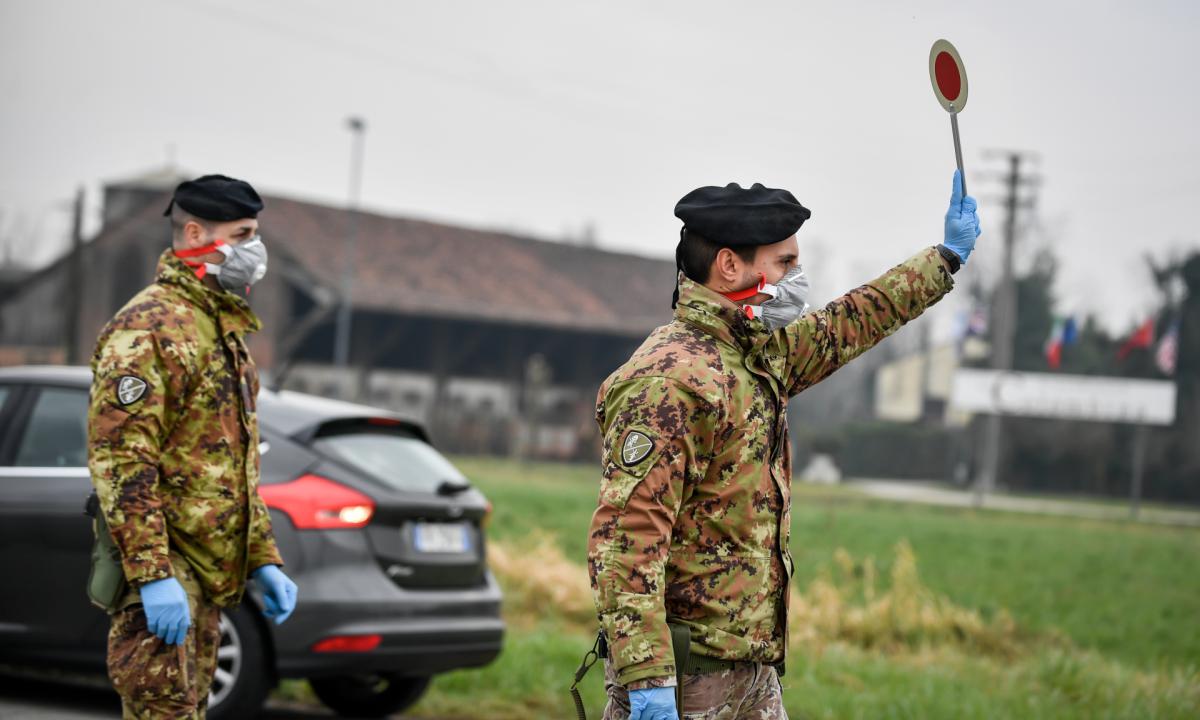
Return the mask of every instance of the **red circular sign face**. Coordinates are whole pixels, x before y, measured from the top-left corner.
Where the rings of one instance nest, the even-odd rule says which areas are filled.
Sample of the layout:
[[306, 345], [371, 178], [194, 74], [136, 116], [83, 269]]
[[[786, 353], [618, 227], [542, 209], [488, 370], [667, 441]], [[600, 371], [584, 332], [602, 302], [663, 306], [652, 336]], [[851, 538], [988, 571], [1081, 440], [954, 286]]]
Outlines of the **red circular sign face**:
[[952, 102], [958, 99], [961, 89], [962, 82], [957, 63], [948, 52], [943, 51], [937, 54], [934, 65], [935, 75], [938, 88], [946, 99]]
[[928, 68], [932, 88], [938, 101], [947, 112], [956, 113], [961, 112], [967, 103], [969, 91], [968, 80], [962, 60], [958, 52], [951, 43], [943, 39], [938, 39], [930, 49]]

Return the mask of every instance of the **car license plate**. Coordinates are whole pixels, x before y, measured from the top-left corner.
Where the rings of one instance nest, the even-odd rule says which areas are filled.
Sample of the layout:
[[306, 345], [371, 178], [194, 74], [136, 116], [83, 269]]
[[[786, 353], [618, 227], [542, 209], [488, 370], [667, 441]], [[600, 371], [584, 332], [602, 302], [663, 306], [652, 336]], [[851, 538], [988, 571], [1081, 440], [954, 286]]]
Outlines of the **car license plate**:
[[461, 553], [469, 550], [469, 539], [466, 525], [462, 523], [432, 523], [418, 522], [415, 526], [415, 546], [418, 551], [432, 553]]

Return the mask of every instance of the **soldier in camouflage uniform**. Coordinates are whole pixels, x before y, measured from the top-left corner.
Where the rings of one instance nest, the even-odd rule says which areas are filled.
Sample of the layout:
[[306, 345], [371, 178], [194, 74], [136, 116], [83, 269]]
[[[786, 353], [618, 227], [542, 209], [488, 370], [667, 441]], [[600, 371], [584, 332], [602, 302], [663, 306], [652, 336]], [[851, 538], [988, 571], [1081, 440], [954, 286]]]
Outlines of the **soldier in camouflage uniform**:
[[[974, 198], [963, 197], [957, 172], [943, 245], [926, 248], [882, 276], [805, 315], [807, 283], [797, 265], [796, 231], [810, 215], [789, 192], [756, 186], [703, 187], [682, 198], [675, 211], [684, 223], [676, 259], [680, 269], [674, 321], [654, 331], [631, 358], [604, 382], [598, 394], [597, 417], [604, 440], [603, 479], [589, 537], [589, 571], [601, 627], [608, 643], [606, 719], [648, 720], [683, 718], [772, 720], [785, 717], [779, 675], [787, 651], [787, 587], [794, 568], [789, 549], [791, 470], [786, 411], [788, 399], [817, 383], [921, 313], [953, 288], [952, 275], [969, 254], [979, 232]], [[680, 668], [672, 648], [671, 627], [682, 628], [690, 652]]]
[[102, 330], [92, 361], [93, 378], [89, 419], [89, 467], [101, 509], [119, 553], [128, 589], [113, 608], [108, 655], [109, 676], [122, 699], [125, 718], [204, 718], [219, 646], [218, 609], [239, 604], [250, 573], [263, 588], [266, 613], [280, 623], [294, 608], [297, 587], [282, 573], [267, 510], [259, 495], [259, 439], [255, 403], [260, 384], [244, 338], [261, 326], [242, 294], [265, 273], [266, 257], [255, 219], [263, 203], [248, 183], [221, 176], [207, 176], [180, 184], [166, 212], [173, 226], [173, 246], [160, 257], [156, 281], [133, 298]]

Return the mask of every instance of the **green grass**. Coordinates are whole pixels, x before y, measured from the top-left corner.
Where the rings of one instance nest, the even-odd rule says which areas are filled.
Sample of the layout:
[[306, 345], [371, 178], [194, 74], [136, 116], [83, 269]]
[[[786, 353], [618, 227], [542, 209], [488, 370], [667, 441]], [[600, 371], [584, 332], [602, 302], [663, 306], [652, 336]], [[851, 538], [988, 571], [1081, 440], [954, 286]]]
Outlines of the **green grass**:
[[581, 464], [522, 463], [484, 458], [454, 458], [455, 465], [491, 500], [494, 509], [487, 536], [502, 541], [518, 540], [536, 529], [555, 536], [567, 558], [583, 564], [586, 555], [588, 527], [598, 499], [598, 470]]
[[[793, 500], [793, 553], [797, 565], [796, 581], [802, 587], [832, 565], [833, 552], [841, 547], [857, 558], [874, 557], [885, 576], [895, 543], [906, 538], [915, 550], [924, 584], [959, 604], [989, 614], [1006, 607], [1029, 630], [1060, 630], [1081, 647], [1148, 669], [1170, 664], [1200, 665], [1200, 531], [1195, 529], [944, 508], [869, 500], [844, 489], [796, 485]], [[495, 507], [490, 537], [503, 541], [519, 540], [535, 528], [554, 533], [566, 557], [582, 565], [586, 551], [586, 532], [598, 493], [598, 470], [582, 465], [513, 463], [486, 458], [458, 458], [455, 463], [488, 495]]]
[[1200, 706], [1200, 693], [1196, 676], [1169, 675], [1161, 684], [1148, 685], [1128, 671], [1097, 657], [1049, 651], [1009, 665], [964, 656], [894, 659], [840, 648], [815, 657], [801, 655], [785, 677], [785, 703], [792, 718], [981, 718], [1044, 718], [1048, 719], [1091, 718], [1191, 718]]
[[[1010, 612], [1025, 648], [1014, 657], [977, 654], [959, 647], [918, 647], [887, 653], [838, 642], [793, 649], [784, 683], [786, 704], [792, 718], [1192, 718], [1200, 716], [1200, 530], [1125, 523], [951, 509], [869, 500], [848, 489], [795, 485], [793, 538], [799, 589], [819, 578], [846, 576], [834, 553], [843, 549], [861, 569], [870, 557], [884, 586], [899, 542], [906, 539], [915, 552], [921, 584], [962, 608], [977, 610], [985, 619]], [[574, 716], [567, 689], [591, 638], [580, 628], [578, 607], [570, 619], [522, 588], [506, 586], [510, 630], [501, 657], [489, 667], [440, 675], [412, 714], [430, 718], [558, 718]], [[487, 495], [495, 507], [488, 537], [515, 549], [548, 535], [568, 562], [584, 565], [586, 532], [598, 493], [597, 470], [588, 466], [510, 462], [486, 458], [457, 458], [455, 462]], [[582, 685], [590, 718], [598, 718], [603, 707], [602, 666], [597, 665]]]
[[[417, 717], [504, 720], [526, 720], [530, 718], [559, 718], [574, 717], [569, 688], [582, 657], [592, 646], [591, 640], [583, 635], [565, 633], [551, 622], [528, 630], [510, 634], [500, 657], [492, 665], [480, 670], [454, 672], [436, 678], [432, 689], [413, 711]], [[597, 663], [591, 670], [581, 688], [589, 718], [599, 719], [604, 705], [603, 666]]]
[[876, 556], [885, 572], [890, 549], [900, 537], [908, 539], [918, 558], [924, 583], [960, 604], [987, 613], [1006, 607], [1024, 626], [1036, 630], [1060, 629], [1078, 645], [1147, 668], [1164, 663], [1200, 663], [1200, 530], [991, 512], [980, 512], [801, 495], [794, 500], [794, 547], [800, 583], [828, 565], [831, 552], [841, 546], [856, 556]]

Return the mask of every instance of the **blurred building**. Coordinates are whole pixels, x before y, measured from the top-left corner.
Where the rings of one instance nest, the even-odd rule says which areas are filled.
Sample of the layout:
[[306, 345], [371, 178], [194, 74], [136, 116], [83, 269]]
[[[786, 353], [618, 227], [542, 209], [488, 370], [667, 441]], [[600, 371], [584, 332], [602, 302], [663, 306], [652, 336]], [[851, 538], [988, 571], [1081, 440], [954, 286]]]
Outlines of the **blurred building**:
[[921, 352], [897, 358], [879, 367], [875, 374], [874, 385], [874, 415], [881, 420], [903, 422], [929, 421], [962, 424], [964, 417], [949, 410], [949, 399], [954, 373], [958, 366], [958, 348], [953, 344], [934, 346]]
[[796, 462], [802, 476], [824, 475], [826, 482], [838, 477], [965, 481], [972, 450], [961, 428], [970, 418], [951, 409], [948, 401], [953, 377], [960, 359], [957, 345], [932, 344], [928, 324], [900, 331], [791, 401], [789, 411]]
[[[675, 267], [668, 261], [415, 219], [358, 213], [349, 370], [333, 367], [336, 315], [352, 215], [345, 209], [268, 195], [260, 223], [270, 254], [270, 273], [252, 292], [251, 302], [266, 327], [249, 341], [267, 383], [283, 375], [283, 387], [386, 406], [425, 419], [443, 448], [464, 452], [520, 452], [535, 456], [592, 457], [596, 449], [592, 417], [596, 389], [603, 378], [625, 360], [652, 328], [669, 320]], [[152, 280], [157, 259], [169, 243], [169, 225], [161, 214], [180, 175], [161, 172], [105, 186], [102, 230], [79, 250], [9, 286], [0, 311], [0, 363], [87, 361], [100, 327], [135, 293]]]

